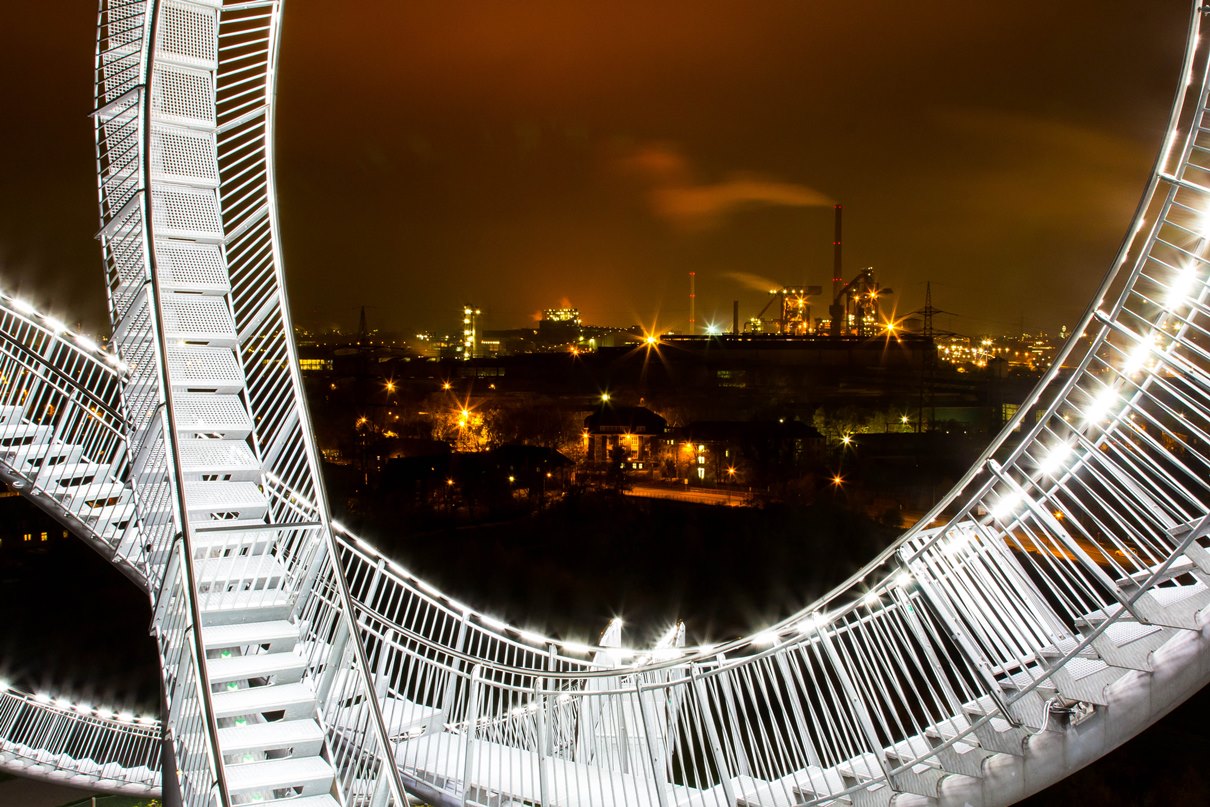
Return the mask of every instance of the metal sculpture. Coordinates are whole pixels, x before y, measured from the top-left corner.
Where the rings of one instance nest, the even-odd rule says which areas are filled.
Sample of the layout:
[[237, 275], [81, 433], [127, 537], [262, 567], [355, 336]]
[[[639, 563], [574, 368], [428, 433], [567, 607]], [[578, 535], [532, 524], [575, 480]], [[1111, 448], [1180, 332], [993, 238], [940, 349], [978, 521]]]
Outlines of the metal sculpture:
[[154, 604], [177, 773], [165, 784], [191, 806], [291, 799], [294, 806], [404, 803], [407, 793], [431, 804], [649, 805], [1008, 804], [1042, 788], [1124, 742], [1200, 688], [1210, 674], [1210, 650], [1202, 630], [1210, 611], [1210, 353], [1207, 349], [1210, 188], [1207, 63], [1202, 6], [1193, 4], [1182, 79], [1163, 149], [1126, 242], [1072, 340], [1015, 419], [935, 510], [844, 584], [807, 608], [751, 637], [712, 647], [591, 648], [518, 630], [447, 597], [333, 524], [327, 513], [286, 310], [272, 179], [272, 94], [280, 3], [207, 0], [102, 2], [97, 61], [97, 136], [102, 229], [116, 357], [110, 358], [11, 298], [0, 302], [0, 471], [148, 588]]

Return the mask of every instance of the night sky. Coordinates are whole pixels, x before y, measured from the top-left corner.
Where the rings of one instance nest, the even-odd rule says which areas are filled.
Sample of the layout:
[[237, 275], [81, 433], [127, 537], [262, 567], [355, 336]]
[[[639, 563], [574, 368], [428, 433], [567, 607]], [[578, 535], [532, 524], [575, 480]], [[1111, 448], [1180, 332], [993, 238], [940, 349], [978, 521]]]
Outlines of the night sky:
[[[757, 313], [774, 284], [829, 284], [833, 201], [845, 204], [845, 274], [872, 265], [902, 314], [922, 306], [925, 281], [932, 280], [935, 305], [952, 313], [937, 325], [968, 333], [1048, 328], [1075, 321], [1119, 244], [1153, 161], [1176, 80], [1189, 6], [1187, 0], [831, 3], [772, 0], [753, 2], [414, 2], [350, 0], [337, 5], [291, 0], [285, 17], [279, 90], [278, 149], [283, 244], [293, 309], [300, 325], [353, 327], [364, 303], [373, 327], [452, 329], [463, 301], [483, 307], [486, 328], [523, 326], [541, 309], [571, 303], [592, 323], [686, 328], [688, 271], [697, 271], [699, 321], [730, 322], [731, 299], [740, 299], [744, 317]], [[96, 328], [104, 318], [90, 121], [95, 2], [66, 0], [6, 7], [4, 173], [0, 210], [0, 278], [62, 316]]]

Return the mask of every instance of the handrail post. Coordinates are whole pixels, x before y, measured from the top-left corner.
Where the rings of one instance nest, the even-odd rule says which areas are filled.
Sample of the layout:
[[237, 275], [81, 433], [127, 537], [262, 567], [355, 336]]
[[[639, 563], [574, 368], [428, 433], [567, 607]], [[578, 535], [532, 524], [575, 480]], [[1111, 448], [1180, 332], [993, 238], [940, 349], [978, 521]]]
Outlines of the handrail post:
[[865, 701], [857, 690], [844, 660], [828, 635], [823, 626], [817, 626], [816, 631], [827, 656], [848, 700], [861, 732], [884, 777], [893, 789], [899, 790], [892, 774]]
[[[634, 692], [644, 729], [653, 783], [659, 807], [670, 807], [670, 799], [668, 777], [666, 768], [667, 762], [666, 754], [658, 753], [655, 743], [655, 735], [657, 728], [655, 717], [651, 713], [650, 705], [645, 698], [641, 675], [637, 673], [634, 677]], [[628, 755], [628, 750], [624, 747], [619, 750], [621, 754]]]
[[408, 803], [385, 725], [380, 702], [374, 690], [374, 681], [362, 641], [357, 631], [354, 604], [348, 590], [348, 586], [340, 566], [330, 527], [322, 530], [331, 559], [333, 573], [341, 602], [340, 618], [349, 634], [349, 639], [352, 643], [355, 662], [367, 690], [366, 695], [372, 718], [371, 729], [376, 734], [382, 762], [393, 798], [400, 807]]
[[800, 700], [797, 694], [796, 684], [801, 685], [801, 679], [794, 676], [784, 650], [780, 650], [774, 654], [774, 660], [780, 675], [783, 679], [785, 688], [794, 718], [799, 727], [799, 736], [806, 752], [808, 762], [812, 765], [821, 766], [821, 759], [812, 739], [810, 728]]
[[534, 709], [537, 719], [537, 733], [540, 803], [541, 807], [553, 807], [552, 794], [550, 779], [550, 749], [551, 739], [548, 724], [546, 707], [551, 699], [543, 692], [547, 685], [545, 680], [536, 678], [533, 687]]
[[722, 786], [727, 805], [734, 805], [736, 801], [736, 794], [730, 771], [714, 720], [708, 693], [697, 664], [692, 662], [689, 666], [689, 673], [698, 708], [699, 720], [704, 725], [709, 749]]
[[471, 668], [466, 723], [467, 727], [463, 761], [461, 799], [463, 807], [467, 806], [471, 785], [471, 781], [474, 770], [475, 737], [477, 729], [479, 702], [479, 692], [481, 685], [481, 665], [475, 665]]
[[446, 684], [439, 707], [437, 719], [429, 720], [424, 733], [429, 734], [441, 731], [445, 724], [449, 721], [449, 717], [457, 691], [457, 681], [461, 666], [461, 654], [464, 648], [469, 627], [469, 615], [464, 611], [461, 620], [458, 634], [455, 640], [454, 650], [457, 655], [451, 660]]
[[986, 693], [992, 700], [997, 710], [1011, 725], [1020, 726], [1020, 721], [1009, 708], [1005, 701], [989, 660], [961, 628], [956, 617], [950, 610], [943, 599], [933, 588], [928, 570], [920, 559], [910, 560], [911, 554], [905, 546], [899, 550], [901, 560], [908, 568], [921, 590], [922, 600], [931, 607], [948, 632], [958, 651], [983, 680]]
[[[721, 653], [715, 656], [719, 669], [719, 689], [722, 694], [727, 716], [727, 725], [732, 726], [732, 731], [737, 732], [741, 724], [733, 690], [731, 684], [731, 677], [728, 670], [725, 666], [726, 659], [725, 654]], [[747, 753], [743, 749], [743, 743], [733, 736], [731, 744], [735, 751], [736, 774], [740, 776], [751, 776], [751, 769], [749, 765]]]

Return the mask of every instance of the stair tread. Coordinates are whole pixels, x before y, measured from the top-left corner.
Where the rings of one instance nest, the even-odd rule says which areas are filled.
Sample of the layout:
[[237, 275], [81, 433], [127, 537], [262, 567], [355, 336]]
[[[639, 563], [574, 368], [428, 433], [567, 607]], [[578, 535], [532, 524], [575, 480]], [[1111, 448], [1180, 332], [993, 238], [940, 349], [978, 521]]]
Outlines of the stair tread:
[[262, 579], [281, 576], [285, 570], [280, 560], [273, 555], [265, 554], [255, 555], [229, 555], [218, 557], [210, 557], [199, 559], [196, 563], [198, 584], [203, 584], [218, 581], [228, 581], [244, 579]]
[[313, 782], [331, 778], [334, 774], [331, 765], [319, 756], [309, 756], [267, 760], [226, 766], [226, 774], [229, 789], [233, 791], [283, 788], [296, 785], [304, 781]]
[[262, 619], [269, 618], [285, 619], [292, 603], [290, 593], [279, 586], [252, 590], [230, 591], [215, 591], [199, 594], [196, 599], [205, 620], [211, 624], [228, 621], [234, 616], [245, 618], [252, 616]]
[[245, 548], [250, 544], [262, 547], [261, 551], [275, 540], [279, 527], [267, 525], [263, 520], [241, 519], [221, 523], [221, 529], [195, 529], [191, 531], [191, 541], [197, 557], [204, 558], [209, 550]]
[[166, 291], [186, 290], [197, 293], [224, 294], [230, 292], [230, 282], [220, 248], [216, 245], [191, 243], [182, 241], [157, 238], [155, 246], [161, 288]]
[[260, 468], [255, 456], [250, 447], [241, 437], [231, 439], [182, 439], [179, 444], [183, 470], [188, 473], [199, 473], [204, 472], [221, 473], [243, 471], [252, 471], [259, 472]]
[[273, 805], [278, 805], [292, 807], [340, 807], [339, 803], [331, 796], [327, 795], [313, 796], [258, 802], [259, 807], [273, 807]]
[[315, 720], [301, 719], [303, 720], [286, 720], [220, 728], [218, 732], [219, 746], [224, 754], [232, 754], [252, 750], [271, 748], [279, 748], [298, 744], [323, 742], [323, 731]]
[[882, 768], [874, 754], [866, 752], [844, 761], [838, 764], [835, 769], [840, 775], [860, 779], [874, 779], [882, 776]]
[[227, 344], [233, 344], [236, 338], [234, 322], [226, 300], [222, 297], [182, 293], [168, 293], [163, 296], [161, 308], [163, 313], [165, 334], [172, 340], [183, 339], [196, 339], [221, 340]]
[[95, 502], [99, 504], [90, 504], [91, 507], [112, 506], [106, 502], [111, 499], [121, 499], [129, 490], [126, 485], [118, 482], [108, 481], [90, 483], [80, 486], [63, 488], [55, 494], [62, 500], [68, 500], [85, 503]]
[[1112, 669], [1103, 660], [1076, 657], [1069, 660], [1060, 668], [1074, 679], [1081, 679], [1091, 675]]
[[1163, 629], [1159, 626], [1130, 621], [1119, 620], [1109, 625], [1103, 633], [1119, 647], [1158, 632]]
[[186, 502], [191, 512], [207, 509], [234, 508], [250, 505], [263, 506], [267, 504], [264, 493], [254, 481], [192, 481], [186, 480], [184, 484]]
[[288, 675], [299, 676], [306, 667], [306, 662], [293, 652], [280, 652], [278, 653], [265, 653], [209, 659], [207, 665], [210, 681], [216, 684], [239, 680], [277, 675]]
[[80, 461], [47, 465], [40, 468], [37, 475], [39, 479], [48, 481], [57, 480], [65, 477], [107, 475], [110, 469], [109, 465], [84, 460]]
[[1188, 585], [1165, 586], [1149, 589], [1148, 594], [1160, 605], [1169, 606], [1206, 592], [1208, 587], [1203, 583], [1199, 581]]
[[222, 718], [254, 713], [262, 713], [282, 710], [287, 706], [313, 702], [314, 694], [310, 686], [299, 683], [274, 685], [216, 692], [212, 698], [216, 717]]
[[210, 625], [202, 627], [202, 637], [204, 646], [207, 650], [225, 647], [254, 645], [298, 639], [298, 628], [287, 620], [269, 620], [265, 621], [238, 624]]
[[[1057, 641], [1053, 644], [1042, 648], [1038, 651], [1041, 656], [1045, 658], [1056, 658], [1072, 651], [1077, 643], [1077, 638], [1073, 637]], [[1078, 657], [1089, 658], [1096, 658], [1097, 654], [1093, 648], [1086, 646], [1078, 653]]]
[[191, 387], [235, 394], [244, 387], [243, 373], [232, 351], [228, 348], [190, 345], [170, 345], [165, 352], [171, 383], [174, 388], [186, 388]]
[[20, 437], [38, 434], [49, 434], [51, 430], [50, 426], [19, 421], [0, 423], [0, 438], [7, 438]]
[[252, 426], [250, 417], [246, 408], [239, 396], [235, 394], [219, 394], [181, 393], [174, 396], [174, 410], [178, 430], [183, 432], [222, 433], [232, 435], [246, 436], [251, 432]]
[[913, 762], [922, 758], [932, 757], [933, 747], [923, 735], [913, 735], [890, 746], [884, 751], [886, 758], [905, 762]]

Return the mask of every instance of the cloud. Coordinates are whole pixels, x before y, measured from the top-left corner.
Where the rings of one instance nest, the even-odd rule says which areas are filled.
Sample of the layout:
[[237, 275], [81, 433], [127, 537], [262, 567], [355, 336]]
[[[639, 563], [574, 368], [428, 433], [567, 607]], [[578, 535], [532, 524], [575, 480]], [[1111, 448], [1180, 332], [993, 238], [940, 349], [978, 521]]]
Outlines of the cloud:
[[669, 144], [645, 144], [629, 151], [618, 159], [617, 164], [621, 172], [638, 180], [643, 187], [649, 210], [663, 221], [683, 230], [703, 230], [718, 226], [729, 216], [742, 209], [767, 206], [795, 207], [826, 206], [833, 203], [832, 198], [810, 187], [755, 173], [731, 172], [718, 182], [696, 182], [691, 161], [677, 148]]
[[690, 181], [692, 173], [688, 160], [676, 147], [661, 143], [649, 143], [628, 150], [616, 159], [616, 165], [621, 171], [642, 181], [659, 184], [684, 184]]
[[983, 222], [975, 231], [980, 239], [992, 228], [1003, 229], [1008, 216], [1018, 231], [1023, 227], [1060, 234], [1077, 232], [1099, 241], [1105, 231], [1118, 232], [1137, 199], [1144, 178], [1137, 167], [1145, 166], [1150, 144], [1137, 142], [1114, 131], [1107, 132], [1065, 120], [982, 109], [954, 110], [937, 116], [940, 125], [959, 141], [985, 144], [978, 155], [964, 161], [960, 171], [944, 173], [937, 186], [961, 201], [971, 224]]
[[737, 271], [728, 271], [721, 273], [722, 277], [730, 279], [735, 281], [743, 286], [755, 291], [766, 292], [770, 290], [781, 288], [783, 284], [779, 282], [753, 273]]
[[704, 229], [715, 225], [729, 215], [745, 207], [760, 206], [783, 206], [798, 207], [831, 205], [832, 200], [818, 191], [799, 185], [754, 175], [735, 174], [728, 179], [714, 184], [659, 187], [650, 190], [648, 198], [654, 212], [665, 220], [687, 229]]

